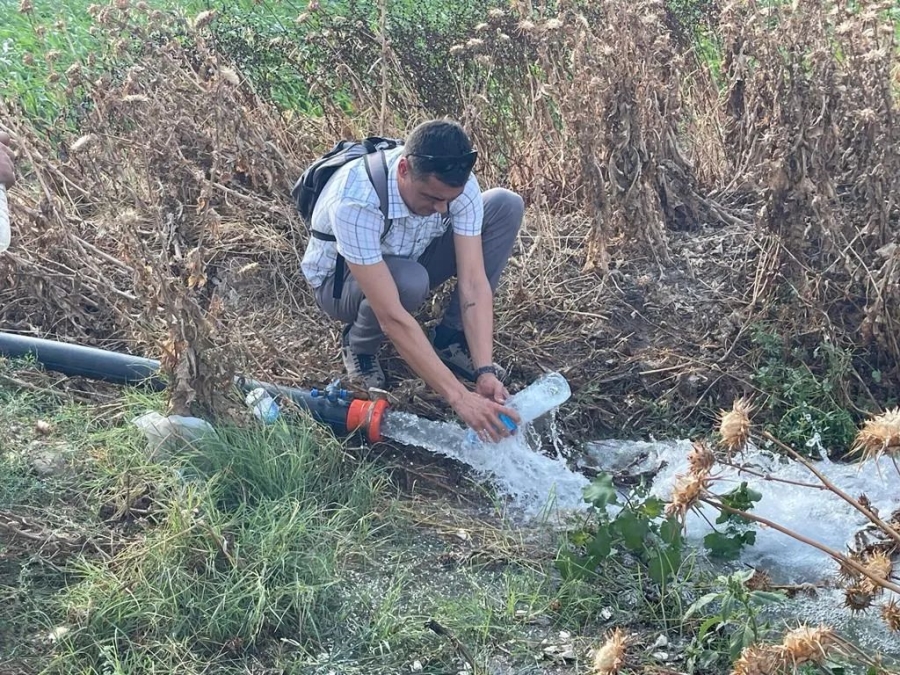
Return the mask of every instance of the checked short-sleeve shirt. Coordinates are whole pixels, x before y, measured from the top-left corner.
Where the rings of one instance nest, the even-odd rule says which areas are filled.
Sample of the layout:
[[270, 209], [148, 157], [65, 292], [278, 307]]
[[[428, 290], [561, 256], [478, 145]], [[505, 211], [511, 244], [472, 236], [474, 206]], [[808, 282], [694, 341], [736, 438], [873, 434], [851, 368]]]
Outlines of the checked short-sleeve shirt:
[[[303, 273], [313, 288], [317, 288], [333, 273], [338, 251], [350, 263], [361, 265], [377, 264], [385, 255], [417, 259], [434, 239], [443, 235], [446, 227], [441, 214], [421, 217], [410, 212], [399, 193], [397, 178], [397, 166], [403, 150], [399, 147], [385, 152], [388, 166], [388, 215], [392, 222], [390, 232], [382, 239], [385, 225], [377, 194], [367, 175], [364, 160], [353, 161], [337, 170], [320, 194], [310, 223], [314, 230], [333, 235], [337, 241], [333, 242], [310, 237], [301, 265]], [[477, 178], [472, 174], [459, 197], [450, 202], [449, 213], [454, 233], [465, 236], [481, 235], [483, 219], [483, 201]]]

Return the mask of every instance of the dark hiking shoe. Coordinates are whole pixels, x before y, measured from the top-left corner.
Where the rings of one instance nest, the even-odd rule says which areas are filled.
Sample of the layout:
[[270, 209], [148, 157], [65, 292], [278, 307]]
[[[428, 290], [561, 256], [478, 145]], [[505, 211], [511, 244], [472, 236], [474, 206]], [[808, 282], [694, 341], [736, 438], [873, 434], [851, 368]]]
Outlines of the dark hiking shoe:
[[[454, 373], [470, 381], [475, 383], [475, 367], [463, 334], [459, 332], [455, 338], [443, 345], [437, 338], [435, 329], [431, 329], [429, 333], [430, 340], [442, 362]], [[501, 382], [505, 380], [507, 373], [502, 367], [495, 363], [494, 367], [497, 373], [497, 377]]]
[[345, 368], [349, 377], [364, 385], [368, 389], [384, 389], [386, 381], [385, 375], [377, 357], [373, 355], [354, 353], [349, 344], [348, 333], [350, 329], [345, 329], [342, 338], [342, 357]]

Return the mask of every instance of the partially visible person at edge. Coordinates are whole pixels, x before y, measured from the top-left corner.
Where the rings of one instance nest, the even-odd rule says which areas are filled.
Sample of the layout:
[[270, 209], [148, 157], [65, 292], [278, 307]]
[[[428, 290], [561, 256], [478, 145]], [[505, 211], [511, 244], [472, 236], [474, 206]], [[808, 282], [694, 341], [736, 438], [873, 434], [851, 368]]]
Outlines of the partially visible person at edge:
[[[342, 356], [348, 375], [369, 387], [384, 388], [385, 377], [376, 355], [386, 335], [407, 364], [454, 409], [458, 416], [485, 440], [496, 441], [511, 434], [498, 415], [505, 414], [518, 423], [517, 413], [503, 405], [509, 395], [502, 381], [506, 373], [493, 361], [493, 296], [506, 266], [523, 219], [524, 205], [521, 196], [500, 187], [482, 192], [473, 170], [478, 155], [465, 131], [457, 122], [433, 119], [417, 126], [400, 147], [386, 151], [388, 171], [388, 217], [392, 224], [383, 241], [384, 219], [375, 190], [368, 178], [364, 160], [352, 161], [334, 173], [319, 197], [311, 221], [312, 229], [334, 236], [336, 243], [311, 237], [302, 262], [303, 273], [314, 290], [317, 304], [331, 317], [346, 324], [342, 334]], [[413, 316], [431, 291], [455, 275], [457, 282], [441, 323], [426, 335]], [[340, 299], [332, 298], [337, 251], [346, 259], [345, 281]], [[473, 392], [459, 381], [455, 373], [475, 384]], [[445, 226], [444, 217], [449, 216], [451, 227]]]
[[14, 160], [13, 153], [11, 146], [11, 140], [8, 134], [4, 132], [0, 132], [0, 184], [2, 184], [7, 188], [12, 187], [15, 182]]

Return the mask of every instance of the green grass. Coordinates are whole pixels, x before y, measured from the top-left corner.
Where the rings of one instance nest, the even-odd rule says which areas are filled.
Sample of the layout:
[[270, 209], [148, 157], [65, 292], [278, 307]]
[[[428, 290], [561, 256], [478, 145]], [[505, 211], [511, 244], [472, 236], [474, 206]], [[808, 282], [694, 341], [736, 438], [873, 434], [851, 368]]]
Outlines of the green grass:
[[[411, 503], [394, 493], [383, 464], [366, 457], [366, 451], [341, 442], [303, 415], [245, 428], [216, 424], [216, 435], [149, 456], [143, 434], [130, 421], [147, 410], [163, 410], [160, 398], [124, 390], [97, 403], [79, 402], [49, 384], [50, 378], [0, 362], [0, 517], [26, 518], [35, 540], [12, 538], [0, 526], [0, 660], [9, 672], [79, 674], [283, 672], [321, 675], [392, 675], [421, 664], [421, 673], [459, 673], [469, 658], [488, 672], [547, 673], [545, 648], [561, 645], [574, 648], [582, 666], [559, 667], [560, 673], [580, 672], [589, 647], [596, 646], [608, 628], [622, 626], [648, 648], [661, 632], [688, 658], [727, 665], [728, 627], [722, 640], [695, 645], [692, 639], [708, 616], [703, 612], [685, 621], [687, 606], [705, 593], [719, 589], [708, 570], [700, 569], [700, 554], [688, 551], [677, 570], [659, 584], [617, 543], [618, 552], [571, 578], [557, 573], [562, 543], [555, 533], [539, 528], [517, 531], [497, 519], [483, 520], [442, 501]], [[35, 472], [34, 457], [51, 449], [62, 460], [54, 473]], [[56, 556], [51, 541], [62, 535], [80, 538], [82, 545]], [[8, 387], [9, 377], [37, 384], [27, 391]], [[651, 651], [637, 646], [629, 658], [638, 665]], [[39, 433], [36, 421], [51, 425]]]
[[[0, 374], [39, 383], [37, 392], [0, 387], [0, 512], [28, 518], [37, 533], [80, 535], [87, 545], [56, 556], [43, 542], [0, 537], [0, 660], [26, 672], [67, 673], [241, 673], [265, 667], [289, 673], [407, 673], [417, 659], [426, 673], [458, 672], [465, 660], [452, 641], [427, 628], [433, 619], [459, 639], [482, 666], [499, 652], [516, 672], [529, 672], [541, 654], [541, 641], [567, 629], [597, 635], [601, 608], [614, 605], [622, 587], [562, 581], [553, 572], [553, 545], [536, 557], [507, 547], [487, 529], [466, 542], [409, 518], [380, 467], [303, 416], [267, 427], [230, 428], [218, 424], [216, 435], [170, 452], [148, 456], [145, 439], [130, 420], [147, 410], [163, 410], [163, 400], [131, 391], [96, 404], [78, 403], [28, 370], [14, 371], [0, 363]], [[35, 473], [33, 457], [49, 449], [59, 453], [60, 469], [52, 474]], [[48, 435], [35, 430], [38, 419], [50, 423]]]

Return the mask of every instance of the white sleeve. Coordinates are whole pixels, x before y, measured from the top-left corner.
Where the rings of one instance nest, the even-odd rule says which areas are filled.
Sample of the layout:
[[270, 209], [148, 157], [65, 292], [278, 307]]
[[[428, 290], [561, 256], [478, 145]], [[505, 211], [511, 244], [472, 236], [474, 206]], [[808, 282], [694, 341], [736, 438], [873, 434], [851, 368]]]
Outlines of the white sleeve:
[[344, 201], [334, 206], [332, 221], [337, 250], [348, 262], [360, 265], [370, 265], [382, 261], [381, 239], [384, 228], [384, 219], [380, 210], [372, 205], [355, 202]]
[[454, 233], [465, 236], [476, 236], [481, 234], [483, 223], [483, 199], [478, 180], [472, 173], [461, 195], [452, 201], [449, 208]]

